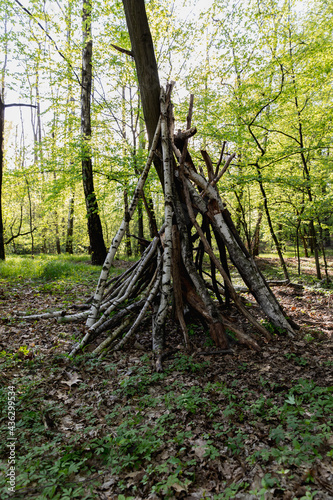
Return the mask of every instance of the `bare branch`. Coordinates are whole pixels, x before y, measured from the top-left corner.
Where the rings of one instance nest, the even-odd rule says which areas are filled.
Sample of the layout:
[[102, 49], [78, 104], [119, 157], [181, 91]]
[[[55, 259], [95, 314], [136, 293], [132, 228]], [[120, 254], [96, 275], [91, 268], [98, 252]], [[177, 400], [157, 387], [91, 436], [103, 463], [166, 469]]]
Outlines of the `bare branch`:
[[126, 49], [120, 47], [114, 44], [111, 44], [112, 47], [118, 51], [127, 55], [132, 56], [130, 57], [134, 58], [134, 56], [133, 52]]
[[12, 235], [6, 242], [5, 240], [5, 245], [9, 244], [11, 241], [21, 236], [27, 235], [32, 233], [38, 228], [33, 228], [33, 229], [23, 233], [19, 233], [15, 235]]
[[57, 45], [57, 44], [49, 34], [45, 28], [40, 24], [29, 10], [23, 6], [19, 0], [15, 0], [15, 1], [23, 10], [30, 17], [34, 20], [34, 21], [41, 29], [46, 35], [47, 37], [52, 43], [55, 47], [58, 53], [65, 61], [71, 68], [79, 84], [81, 85], [81, 82], [78, 76], [71, 63], [67, 58], [60, 50]]
[[4, 104], [4, 108], [15, 107], [22, 107], [37, 108], [37, 105], [27, 104], [15, 103], [11, 103], [13, 104]]
[[217, 177], [219, 169], [220, 166], [222, 161], [225, 148], [226, 144], [226, 141], [224, 141], [222, 147], [220, 157], [218, 163], [217, 163], [214, 177]]

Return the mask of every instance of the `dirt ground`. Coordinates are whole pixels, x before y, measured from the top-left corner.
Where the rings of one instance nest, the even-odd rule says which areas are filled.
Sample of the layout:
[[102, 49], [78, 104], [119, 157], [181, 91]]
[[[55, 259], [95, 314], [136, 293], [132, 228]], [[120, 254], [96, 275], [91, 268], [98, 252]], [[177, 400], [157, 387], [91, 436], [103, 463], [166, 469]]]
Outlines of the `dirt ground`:
[[[145, 325], [123, 352], [107, 355], [100, 364], [86, 366], [85, 361], [56, 358], [59, 353], [68, 353], [75, 340], [82, 337], [83, 324], [58, 324], [54, 319], [32, 322], [15, 319], [16, 312], [59, 309], [68, 301], [89, 296], [90, 289], [74, 287], [65, 294], [51, 288], [47, 291], [32, 286], [31, 282], [22, 280], [15, 283], [3, 283], [0, 292], [0, 351], [16, 354], [22, 363], [7, 364], [1, 375], [3, 385], [28, 379], [40, 385], [44, 400], [60, 406], [65, 410], [57, 418], [44, 413], [45, 443], [49, 438], [47, 432], [51, 429], [67, 441], [75, 435], [79, 442], [88, 438], [82, 431], [90, 424], [87, 416], [79, 412], [80, 408], [90, 407], [92, 426], [90, 438], [96, 439], [110, 433], [117, 440], [117, 432], [133, 414], [141, 414], [135, 428], [145, 440], [148, 430], [161, 429], [163, 417], [167, 431], [161, 438], [162, 443], [144, 454], [129, 446], [123, 451], [137, 457], [134, 462], [119, 468], [93, 457], [89, 457], [89, 480], [94, 485], [90, 497], [82, 494], [81, 498], [119, 499], [124, 498], [142, 499], [167, 498], [206, 499], [233, 498], [243, 499], [298, 498], [333, 499], [332, 435], [318, 441], [316, 455], [297, 460], [292, 432], [299, 432], [290, 424], [289, 407], [304, 406], [304, 411], [297, 412], [298, 425], [311, 425], [315, 396], [310, 401], [308, 393], [315, 394], [316, 387], [327, 389], [333, 387], [333, 291], [311, 286], [274, 286], [273, 290], [285, 311], [300, 327], [293, 339], [274, 333], [272, 341], [268, 343], [256, 336], [262, 352], [255, 352], [235, 342], [231, 344], [231, 353], [225, 356], [214, 353], [214, 347], [196, 324], [190, 328], [192, 352], [190, 357], [183, 351], [181, 333], [171, 321], [168, 325], [167, 343], [172, 355], [164, 362], [165, 374], [155, 380], [151, 352], [151, 333], [149, 324]], [[37, 498], [41, 493], [39, 484], [27, 481], [20, 494], [12, 498]], [[316, 427], [332, 428], [332, 414], [325, 412], [317, 420]], [[254, 314], [260, 319], [261, 315], [251, 296], [243, 294]], [[70, 478], [73, 483], [84, 484], [86, 471]], [[263, 270], [276, 265], [275, 261], [268, 259], [258, 262]], [[270, 447], [279, 450], [279, 457], [264, 455], [263, 450]], [[282, 443], [290, 452], [291, 459], [281, 457]], [[333, 408], [332, 395], [325, 395], [325, 407]], [[149, 392], [155, 403], [140, 404]], [[232, 309], [229, 318], [236, 322], [243, 322]], [[281, 443], [271, 430], [281, 429]], [[293, 392], [295, 386], [304, 388], [307, 382], [310, 388]], [[184, 399], [186, 393], [193, 394], [192, 402]], [[109, 417], [116, 403], [117, 416]], [[169, 387], [173, 387], [173, 403], [169, 397]], [[307, 435], [305, 431], [297, 435], [300, 441]], [[306, 269], [303, 261], [304, 271], [312, 275], [313, 268]], [[120, 445], [119, 464], [123, 460]], [[40, 359], [44, 360], [42, 364], [32, 364]], [[112, 365], [113, 372], [105, 372]], [[132, 379], [137, 386], [132, 390]], [[249, 332], [251, 327], [242, 324]], [[22, 353], [22, 345], [28, 350]]]

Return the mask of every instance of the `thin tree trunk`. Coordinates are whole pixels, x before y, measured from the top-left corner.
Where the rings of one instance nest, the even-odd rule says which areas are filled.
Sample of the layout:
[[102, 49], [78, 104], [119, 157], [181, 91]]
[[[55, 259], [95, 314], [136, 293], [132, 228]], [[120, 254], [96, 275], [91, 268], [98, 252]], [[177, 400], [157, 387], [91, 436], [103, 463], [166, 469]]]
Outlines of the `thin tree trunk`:
[[142, 254], [145, 248], [145, 246], [142, 242], [143, 239], [144, 241], [144, 230], [143, 217], [143, 213], [142, 200], [140, 199], [138, 203], [138, 239], [139, 237], [137, 249], [137, 254]]
[[4, 114], [5, 106], [4, 108], [3, 97], [2, 92], [0, 92], [0, 260], [5, 260], [4, 231], [2, 213], [2, 191], [3, 169], [4, 157], [3, 153], [4, 141]]
[[235, 212], [236, 212], [235, 222], [235, 226], [238, 232], [241, 233], [241, 229], [243, 226], [244, 233], [247, 243], [248, 248], [251, 252], [251, 247], [250, 228], [248, 228], [248, 226], [246, 222], [245, 211], [242, 203], [242, 199], [244, 195], [243, 188], [244, 187], [241, 187], [240, 192], [239, 194], [235, 189], [234, 192], [237, 200], [237, 204]]
[[54, 213], [56, 219], [55, 222], [55, 227], [56, 245], [56, 251], [59, 256], [61, 253], [61, 246], [60, 242], [59, 231], [58, 216], [57, 212]]
[[[2, 211], [2, 185], [3, 181], [4, 159], [4, 133], [5, 111], [4, 94], [5, 96], [5, 74], [6, 70], [7, 60], [8, 45], [6, 40], [4, 47], [4, 63], [1, 72], [0, 102], [0, 260], [5, 260], [5, 254], [4, 231]], [[5, 15], [5, 27], [4, 25], [5, 33], [3, 34], [7, 34], [7, 18]]]
[[[136, 134], [138, 123], [139, 125], [139, 150], [144, 150], [145, 146], [143, 122], [140, 118], [140, 99], [139, 88], [138, 91], [138, 109], [137, 113], [136, 120], [134, 120], [132, 92], [130, 88], [131, 117], [131, 126], [133, 145], [133, 161], [135, 173], [138, 177], [141, 175], [141, 169], [138, 165], [137, 158], [137, 134]], [[136, 248], [136, 254], [142, 254], [145, 249], [145, 245], [143, 244], [144, 236], [143, 204], [142, 200], [143, 194], [143, 190], [141, 196], [141, 197], [138, 201], [138, 207], [137, 205], [138, 213], [138, 229], [137, 234], [139, 239], [138, 240]]]
[[304, 253], [305, 258], [309, 258], [308, 247], [307, 242], [307, 238], [305, 232], [305, 228], [304, 230], [304, 234], [301, 230], [300, 233], [300, 235], [303, 243]]
[[261, 209], [260, 209], [255, 229], [251, 244], [251, 255], [254, 257], [259, 255], [259, 251], [260, 233], [260, 227], [263, 213], [262, 213]]
[[96, 196], [94, 188], [92, 165], [92, 154], [90, 142], [91, 138], [91, 114], [90, 110], [91, 100], [92, 74], [92, 49], [91, 20], [92, 0], [83, 0], [82, 22], [83, 40], [82, 65], [81, 102], [81, 121], [82, 143], [82, 177], [86, 206], [88, 221], [88, 231], [90, 244], [92, 264], [102, 265], [106, 257], [106, 250]]
[[279, 257], [280, 263], [284, 273], [285, 279], [290, 280], [289, 274], [284, 260], [282, 252], [280, 243], [278, 239], [274, 230], [271, 218], [267, 200], [266, 192], [262, 181], [262, 177], [261, 170], [258, 164], [256, 166], [258, 174], [258, 180], [263, 199], [264, 207], [266, 216], [270, 231], [271, 236], [273, 240]]
[[[300, 155], [303, 167], [304, 176], [307, 182], [306, 187], [307, 192], [310, 203], [312, 203], [313, 199], [311, 187], [311, 180], [309, 167], [308, 162], [305, 156], [304, 152], [305, 146], [304, 141], [304, 137], [302, 119], [302, 112], [305, 108], [301, 109], [299, 105], [298, 94], [296, 82], [296, 75], [294, 71], [293, 58], [293, 51], [291, 39], [291, 32], [289, 26], [289, 52], [291, 60], [292, 77], [292, 81], [294, 90], [294, 99], [295, 109], [297, 114], [298, 124], [298, 131], [300, 150]], [[309, 225], [309, 229], [311, 249], [313, 248], [315, 259], [316, 270], [317, 278], [321, 280], [321, 272], [320, 267], [318, 245], [316, 232], [313, 220], [310, 220]]]
[[[132, 256], [131, 238], [130, 233], [130, 228], [129, 226], [130, 220], [128, 216], [128, 181], [126, 173], [125, 174], [123, 189], [124, 209], [125, 214], [124, 217], [127, 221], [125, 233], [125, 244], [127, 258]], [[122, 133], [122, 149], [123, 161], [125, 164], [127, 154], [126, 139], [126, 109], [125, 105], [126, 101], [125, 90], [125, 86], [123, 83], [122, 88], [122, 121], [121, 125]], [[135, 143], [134, 148], [135, 150]]]
[[126, 225], [125, 236], [125, 241], [126, 253], [127, 257], [131, 257], [132, 255], [131, 239], [129, 227], [130, 217], [129, 219], [128, 213], [129, 209], [128, 204], [128, 195], [126, 182], [123, 192], [124, 202], [124, 210], [125, 214], [124, 217], [127, 223]]
[[[161, 289], [161, 297], [159, 306], [153, 322], [153, 350], [159, 358], [164, 347], [164, 340], [165, 324], [168, 311], [170, 297], [172, 289], [171, 285], [172, 267], [172, 229], [173, 207], [173, 167], [172, 169], [173, 161], [172, 152], [170, 147], [168, 130], [167, 113], [168, 104], [166, 95], [162, 92], [161, 99], [161, 137], [163, 156], [165, 191], [164, 201], [165, 205], [165, 230], [163, 246], [164, 246], [163, 257], [163, 265]], [[158, 363], [157, 369], [158, 371], [162, 368]]]
[[320, 267], [319, 255], [317, 237], [314, 222], [311, 220], [309, 224], [310, 236], [312, 243], [314, 252], [316, 271], [317, 277], [320, 281], [322, 278]]
[[66, 245], [66, 253], [73, 254], [73, 240], [74, 218], [74, 191], [73, 191], [70, 197], [69, 201], [68, 216], [67, 224]]
[[[66, 253], [73, 254], [73, 245], [74, 223], [75, 194], [74, 183], [71, 178], [71, 192], [68, 204], [68, 212], [66, 236], [66, 242], [65, 249]], [[68, 113], [68, 128], [67, 126], [68, 139], [71, 140], [72, 136], [72, 118], [75, 114], [73, 106], [74, 102], [71, 77], [73, 72], [72, 66], [68, 62], [68, 71], [70, 76], [68, 79], [68, 93], [67, 104], [69, 112]], [[70, 0], [68, 0], [66, 18], [67, 34], [66, 34], [68, 50], [71, 52], [72, 30], [72, 4]], [[73, 162], [70, 158], [69, 165], [72, 173]]]
[[152, 238], [158, 234], [157, 223], [154, 207], [153, 201], [150, 195], [148, 196], [145, 195], [144, 190], [142, 193], [142, 197], [146, 212], [148, 216], [149, 221], [150, 237]]
[[301, 271], [301, 265], [300, 256], [299, 239], [299, 235], [300, 223], [300, 219], [296, 227], [296, 242], [297, 260], [297, 272], [300, 277]]
[[322, 227], [319, 220], [318, 219], [319, 230], [321, 247], [323, 256], [324, 264], [324, 268], [325, 272], [326, 282], [329, 283], [330, 279], [328, 273], [328, 266], [326, 257], [326, 253], [324, 243], [324, 236]]
[[30, 187], [27, 177], [25, 177], [27, 187], [27, 191], [29, 203], [29, 221], [31, 236], [31, 255], [33, 256], [35, 251], [34, 246], [33, 224], [33, 213], [32, 202], [31, 198]]

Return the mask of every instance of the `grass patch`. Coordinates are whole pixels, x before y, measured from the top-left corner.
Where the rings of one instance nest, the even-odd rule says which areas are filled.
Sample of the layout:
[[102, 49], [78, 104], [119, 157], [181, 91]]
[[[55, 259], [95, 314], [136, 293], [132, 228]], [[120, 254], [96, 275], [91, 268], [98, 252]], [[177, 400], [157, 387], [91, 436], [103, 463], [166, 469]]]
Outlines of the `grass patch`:
[[90, 275], [95, 273], [98, 277], [100, 270], [100, 266], [94, 266], [90, 265], [86, 255], [63, 255], [59, 256], [42, 254], [34, 257], [30, 256], [16, 256], [14, 255], [8, 256], [4, 262], [0, 262], [0, 273], [2, 278], [13, 279], [22, 279], [42, 280], [46, 281], [57, 280], [61, 278], [68, 278], [73, 279], [82, 274], [86, 274], [88, 269]]
[[93, 290], [98, 280], [102, 266], [97, 266], [91, 265], [86, 255], [45, 255], [41, 254], [34, 257], [28, 256], [18, 256], [12, 255], [6, 258], [6, 261], [0, 263], [0, 285], [4, 286], [4, 291], [7, 283], [12, 283], [18, 286], [21, 284], [26, 285], [29, 280], [36, 293], [61, 294], [72, 294], [75, 288], [79, 291], [79, 285], [87, 285]]

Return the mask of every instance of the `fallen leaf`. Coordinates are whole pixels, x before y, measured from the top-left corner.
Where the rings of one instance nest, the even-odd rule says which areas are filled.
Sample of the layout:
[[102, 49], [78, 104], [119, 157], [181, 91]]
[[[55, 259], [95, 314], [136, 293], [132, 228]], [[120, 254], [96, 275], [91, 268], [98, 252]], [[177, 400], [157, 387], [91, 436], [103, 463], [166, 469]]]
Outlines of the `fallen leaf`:
[[207, 445], [206, 441], [201, 439], [198, 439], [193, 443], [197, 446], [194, 446], [194, 452], [197, 457], [201, 460], [203, 460], [207, 447]]
[[61, 383], [67, 384], [70, 387], [75, 384], [76, 384], [80, 381], [82, 381], [83, 380], [79, 378], [77, 373], [76, 372], [70, 373], [66, 372], [67, 376], [68, 374], [69, 379], [68, 381], [64, 380], [61, 380]]
[[178, 483], [175, 483], [170, 486], [176, 491], [180, 493], [183, 491], [187, 491], [185, 487], [182, 485]]

